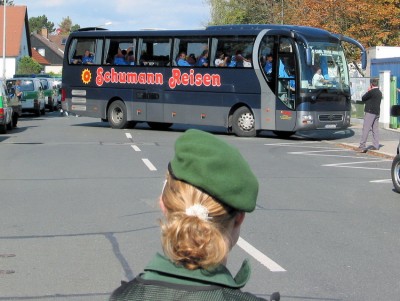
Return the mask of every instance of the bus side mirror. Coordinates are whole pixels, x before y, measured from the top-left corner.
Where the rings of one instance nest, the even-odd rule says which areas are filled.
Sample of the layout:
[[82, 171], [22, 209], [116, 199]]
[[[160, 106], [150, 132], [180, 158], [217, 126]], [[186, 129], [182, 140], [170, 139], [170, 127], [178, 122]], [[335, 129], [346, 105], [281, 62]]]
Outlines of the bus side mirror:
[[400, 105], [394, 105], [391, 107], [390, 114], [391, 116], [398, 117], [400, 116]]

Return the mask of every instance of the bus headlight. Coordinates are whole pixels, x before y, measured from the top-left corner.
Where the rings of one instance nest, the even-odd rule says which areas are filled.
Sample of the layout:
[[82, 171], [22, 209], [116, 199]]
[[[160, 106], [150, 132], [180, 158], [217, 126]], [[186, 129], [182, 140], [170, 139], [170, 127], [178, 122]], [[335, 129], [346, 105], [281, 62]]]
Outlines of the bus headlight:
[[313, 116], [311, 115], [306, 115], [302, 116], [302, 124], [312, 124], [314, 123], [313, 118]]

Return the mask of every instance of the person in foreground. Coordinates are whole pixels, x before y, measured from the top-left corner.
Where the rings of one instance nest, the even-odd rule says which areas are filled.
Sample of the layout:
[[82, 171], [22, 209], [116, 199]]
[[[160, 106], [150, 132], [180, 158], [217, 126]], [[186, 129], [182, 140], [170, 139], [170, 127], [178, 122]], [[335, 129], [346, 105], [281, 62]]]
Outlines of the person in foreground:
[[[183, 300], [195, 301], [206, 300], [266, 300], [241, 291], [250, 277], [250, 267], [248, 261], [244, 261], [237, 275], [234, 278], [226, 267], [229, 252], [238, 240], [241, 226], [245, 217], [245, 212], [250, 212], [255, 209], [258, 190], [258, 181], [247, 163], [236, 149], [213, 135], [199, 130], [190, 129], [178, 138], [175, 145], [175, 155], [169, 164], [165, 183], [159, 201], [164, 218], [161, 222], [161, 239], [164, 256], [157, 253], [141, 274], [131, 281], [123, 283], [110, 297], [110, 301], [125, 300], [150, 300], [154, 301]], [[273, 300], [279, 300], [279, 293], [274, 293]]]

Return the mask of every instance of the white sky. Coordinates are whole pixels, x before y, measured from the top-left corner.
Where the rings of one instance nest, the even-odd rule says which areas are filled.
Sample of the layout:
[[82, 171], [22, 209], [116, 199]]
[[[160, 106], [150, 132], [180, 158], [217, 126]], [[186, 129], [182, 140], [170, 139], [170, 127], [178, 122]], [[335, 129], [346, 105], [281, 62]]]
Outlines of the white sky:
[[49, 21], [54, 23], [54, 28], [58, 28], [63, 18], [70, 17], [73, 24], [78, 24], [82, 27], [90, 27], [102, 25], [109, 22], [113, 23], [104, 27], [110, 30], [137, 30], [147, 28], [182, 29], [194, 29], [204, 27], [209, 20], [209, 7], [205, 0], [182, 0], [178, 1], [174, 0], [14, 0], [14, 5], [26, 5], [28, 10], [28, 18], [45, 15]]

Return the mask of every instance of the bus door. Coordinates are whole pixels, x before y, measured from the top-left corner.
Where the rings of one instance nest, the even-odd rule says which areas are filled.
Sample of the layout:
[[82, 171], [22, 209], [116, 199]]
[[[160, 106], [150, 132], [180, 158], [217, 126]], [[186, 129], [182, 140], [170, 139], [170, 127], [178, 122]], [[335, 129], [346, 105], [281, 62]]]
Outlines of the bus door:
[[296, 68], [294, 48], [292, 39], [280, 35], [282, 31], [278, 32], [275, 30], [267, 30], [261, 32], [255, 43], [259, 48], [258, 58], [259, 58], [261, 73], [264, 76], [259, 75], [261, 86], [261, 128], [266, 130], [289, 131], [293, 131], [296, 125], [296, 113], [295, 109], [296, 101]]
[[276, 110], [275, 112], [276, 130], [281, 131], [293, 131], [296, 126], [297, 115], [296, 110], [296, 77], [297, 71], [294, 42], [291, 38], [287, 37], [281, 36], [278, 43], [275, 66], [277, 68], [276, 77]]

